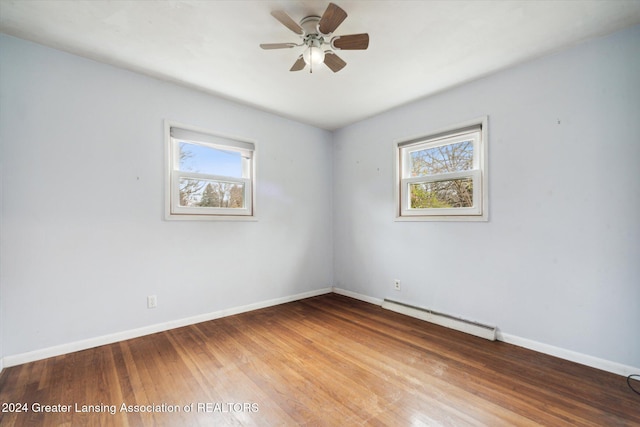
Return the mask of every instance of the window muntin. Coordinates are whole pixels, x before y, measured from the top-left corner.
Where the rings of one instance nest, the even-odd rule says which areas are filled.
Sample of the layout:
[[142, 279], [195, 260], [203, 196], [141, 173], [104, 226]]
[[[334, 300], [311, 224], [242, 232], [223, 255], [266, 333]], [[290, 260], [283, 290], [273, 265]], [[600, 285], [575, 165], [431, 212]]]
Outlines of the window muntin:
[[486, 140], [486, 121], [419, 139], [397, 143], [399, 179], [398, 186], [398, 217], [414, 219], [470, 219], [483, 220], [487, 217], [486, 194]]
[[228, 218], [253, 216], [254, 182], [254, 155], [255, 147], [253, 143], [226, 138], [207, 133], [169, 125], [169, 162], [168, 218], [200, 219], [221, 217]]

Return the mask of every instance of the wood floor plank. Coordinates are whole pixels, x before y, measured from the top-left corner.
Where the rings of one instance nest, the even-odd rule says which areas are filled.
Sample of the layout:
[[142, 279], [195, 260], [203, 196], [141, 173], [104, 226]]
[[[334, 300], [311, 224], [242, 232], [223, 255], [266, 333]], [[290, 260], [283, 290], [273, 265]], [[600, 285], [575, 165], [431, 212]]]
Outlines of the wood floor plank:
[[[491, 342], [385, 310], [380, 307], [335, 294], [329, 294], [108, 345], [5, 369], [0, 376], [0, 402], [25, 402], [30, 409], [45, 405], [70, 407], [71, 412], [0, 412], [0, 425], [17, 426], [268, 426], [272, 425], [337, 426], [365, 425], [380, 426], [466, 426], [535, 425], [629, 426], [640, 425], [640, 397], [629, 390], [622, 377], [500, 342]], [[78, 412], [75, 407], [85, 405], [106, 409], [101, 412]], [[121, 410], [125, 407], [137, 406], [139, 410]]]
[[480, 415], [471, 410], [475, 406], [468, 403], [476, 400], [476, 396], [461, 388], [454, 387], [448, 382], [439, 377], [442, 373], [439, 368], [437, 376], [429, 376], [428, 369], [423, 369], [427, 366], [414, 349], [405, 347], [403, 352], [398, 350], [396, 342], [388, 338], [380, 337], [375, 341], [364, 340], [355, 345], [354, 342], [365, 336], [361, 333], [354, 336], [351, 331], [344, 336], [345, 340], [339, 344], [335, 343], [336, 337], [343, 335], [345, 329], [337, 325], [329, 325], [324, 337], [328, 346], [337, 347], [341, 350], [339, 357], [347, 361], [350, 365], [359, 365], [366, 369], [374, 366], [381, 374], [385, 384], [389, 384], [400, 393], [401, 397], [397, 397], [397, 401], [405, 401], [407, 392], [418, 397], [416, 403], [422, 412], [433, 413], [446, 413], [450, 421], [455, 421], [455, 426], [464, 423], [477, 424], [474, 420], [479, 417], [482, 425], [494, 425], [500, 420], [509, 420], [512, 424], [518, 421], [522, 424], [524, 421], [519, 417], [493, 405], [489, 402], [483, 402], [483, 408]]
[[[505, 405], [521, 412], [529, 411], [531, 417], [543, 424], [566, 422], [567, 418], [584, 425], [601, 425], [602, 420], [607, 419], [607, 425], [615, 425], [620, 422], [616, 415], [616, 407], [620, 407], [620, 402], [613, 404], [620, 396], [600, 396], [602, 390], [588, 393], [589, 388], [580, 378], [586, 374], [605, 374], [610, 381], [615, 380], [618, 390], [624, 382], [620, 377], [548, 356], [542, 357], [537, 353], [502, 343], [492, 342], [441, 328], [398, 315], [404, 324], [417, 324], [418, 328], [413, 331], [423, 332], [429, 329], [429, 338], [425, 340], [416, 339], [416, 336], [405, 337], [397, 330], [389, 334], [388, 322], [381, 322], [379, 330], [385, 335], [390, 335], [400, 340], [407, 340], [407, 344], [412, 347], [417, 343], [424, 346], [425, 352], [437, 349], [429, 358], [436, 359], [444, 357], [447, 366], [457, 368], [453, 370], [473, 374], [474, 387], [477, 394], [482, 391], [485, 366], [494, 366], [490, 370], [492, 377], [485, 380], [490, 384], [484, 389], [489, 392], [488, 400], [504, 398]], [[517, 368], [504, 373], [504, 358], [494, 356], [493, 352], [500, 348], [508, 350], [504, 353], [520, 355]], [[580, 371], [569, 377], [562, 370], [554, 369], [550, 371], [553, 375], [548, 375], [550, 370], [545, 370], [544, 364], [551, 366], [557, 365], [570, 366]], [[508, 385], [514, 374], [523, 373], [522, 381], [516, 388]], [[446, 331], [446, 340], [443, 345], [438, 344], [439, 340], [432, 332], [439, 334]], [[578, 389], [566, 388], [571, 383], [570, 379], [581, 384]], [[528, 400], [518, 398], [518, 393], [537, 398]], [[574, 406], [568, 418], [565, 406]], [[520, 363], [528, 359], [536, 362], [529, 365]], [[457, 377], [448, 375], [447, 382], [455, 381]], [[506, 399], [511, 395], [510, 390], [517, 391], [513, 399]], [[529, 402], [533, 402], [538, 407], [531, 410]], [[467, 380], [462, 379], [459, 387], [464, 387]], [[594, 424], [587, 421], [594, 418], [598, 420]], [[548, 405], [548, 401], [555, 401], [557, 405]], [[624, 392], [628, 398], [628, 388]], [[535, 392], [540, 396], [531, 396]], [[576, 395], [585, 397], [576, 399]], [[476, 363], [480, 358], [483, 363]], [[391, 319], [394, 315], [384, 317]], [[622, 410], [628, 412], [628, 407]], [[520, 357], [525, 354], [527, 358]]]

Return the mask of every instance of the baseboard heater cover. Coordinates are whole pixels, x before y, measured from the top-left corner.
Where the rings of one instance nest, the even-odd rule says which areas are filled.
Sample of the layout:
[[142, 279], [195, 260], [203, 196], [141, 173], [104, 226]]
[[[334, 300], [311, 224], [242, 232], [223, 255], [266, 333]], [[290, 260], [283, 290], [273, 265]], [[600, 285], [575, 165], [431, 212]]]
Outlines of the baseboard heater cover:
[[493, 341], [496, 341], [496, 327], [486, 325], [476, 322], [433, 311], [425, 308], [418, 307], [387, 299], [383, 299], [382, 308], [423, 320], [436, 324], [483, 338]]

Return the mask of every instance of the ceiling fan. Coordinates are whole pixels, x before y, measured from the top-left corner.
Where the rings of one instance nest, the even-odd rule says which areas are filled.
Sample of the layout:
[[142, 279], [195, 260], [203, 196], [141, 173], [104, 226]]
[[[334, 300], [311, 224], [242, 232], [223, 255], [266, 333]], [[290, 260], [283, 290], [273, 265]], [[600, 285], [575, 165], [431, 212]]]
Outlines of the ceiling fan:
[[346, 62], [337, 55], [333, 50], [364, 50], [368, 48], [369, 40], [369, 35], [365, 33], [339, 36], [332, 36], [337, 27], [347, 18], [347, 13], [334, 3], [330, 3], [321, 17], [313, 15], [305, 17], [297, 24], [285, 11], [274, 11], [270, 14], [302, 39], [302, 43], [272, 43], [260, 44], [261, 49], [279, 49], [306, 46], [306, 48], [291, 67], [290, 71], [301, 71], [307, 64], [313, 73], [313, 68], [323, 63], [335, 73], [339, 71], [346, 66]]

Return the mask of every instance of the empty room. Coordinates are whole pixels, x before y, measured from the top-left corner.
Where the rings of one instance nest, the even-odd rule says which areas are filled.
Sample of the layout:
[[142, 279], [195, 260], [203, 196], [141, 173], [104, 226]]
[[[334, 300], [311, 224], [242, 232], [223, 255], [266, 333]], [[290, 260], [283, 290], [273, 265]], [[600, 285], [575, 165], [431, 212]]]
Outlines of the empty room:
[[0, 426], [353, 426], [640, 425], [640, 1], [394, 1], [0, 0]]

